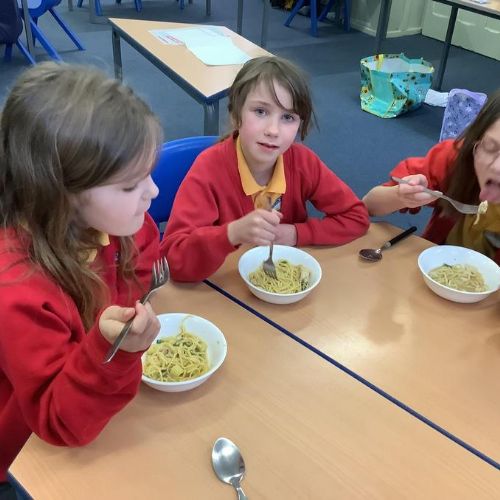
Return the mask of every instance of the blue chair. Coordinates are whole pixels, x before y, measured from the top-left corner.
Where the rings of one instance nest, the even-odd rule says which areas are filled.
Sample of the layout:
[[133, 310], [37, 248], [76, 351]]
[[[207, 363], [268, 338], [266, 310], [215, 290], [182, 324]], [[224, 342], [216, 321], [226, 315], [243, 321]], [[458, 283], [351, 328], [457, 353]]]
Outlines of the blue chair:
[[0, 45], [5, 44], [6, 46], [4, 56], [4, 62], [10, 62], [12, 55], [12, 47], [15, 44], [25, 57], [31, 64], [35, 64], [35, 61], [27, 49], [19, 39], [19, 37], [23, 30], [23, 24], [18, 6], [16, 0], [3, 0], [0, 4]]
[[[38, 26], [38, 19], [48, 11], [73, 42], [79, 50], [86, 50], [77, 36], [63, 20], [53, 8], [61, 3], [61, 0], [28, 0], [28, 7], [30, 18], [30, 24], [33, 34], [34, 40], [38, 40], [53, 60], [61, 61], [61, 58], [55, 48], [54, 48]], [[18, 0], [18, 4], [21, 9], [20, 1]]]
[[[102, 8], [100, 0], [96, 0], [96, 13], [98, 16], [102, 16]], [[135, 8], [138, 13], [142, 10], [142, 0], [134, 0]], [[82, 7], [83, 1], [84, 0], [78, 0], [77, 5], [80, 9]], [[121, 0], [115, 0], [115, 3], [120, 4], [121, 4]]]
[[[312, 36], [318, 36], [317, 27], [317, 22], [325, 20], [328, 13], [335, 4], [335, 0], [329, 0], [321, 12], [319, 16], [317, 16], [317, 2], [320, 0], [310, 0], [311, 32]], [[343, 11], [344, 29], [346, 32], [350, 31], [350, 20], [351, 0], [343, 0]], [[297, 1], [285, 22], [284, 25], [288, 27], [295, 16], [304, 5], [305, 0], [297, 0]]]
[[[171, 141], [164, 143], [155, 169], [153, 170], [152, 177], [159, 189], [159, 196], [153, 200], [150, 208], [149, 213], [159, 227], [162, 232], [163, 227], [170, 215], [174, 200], [179, 186], [186, 175], [197, 156], [204, 150], [215, 143], [218, 138], [217, 136], [195, 136]], [[192, 203], [197, 203], [194, 199]]]

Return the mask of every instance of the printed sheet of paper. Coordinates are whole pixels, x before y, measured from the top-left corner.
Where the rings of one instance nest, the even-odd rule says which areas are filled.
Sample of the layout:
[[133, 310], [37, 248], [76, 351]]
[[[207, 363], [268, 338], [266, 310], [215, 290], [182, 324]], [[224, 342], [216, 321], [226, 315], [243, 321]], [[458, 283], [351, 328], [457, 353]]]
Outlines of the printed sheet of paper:
[[205, 64], [213, 66], [224, 65], [242, 64], [251, 58], [235, 45], [229, 36], [226, 36], [220, 27], [212, 26], [198, 27], [177, 29], [161, 30], [150, 30], [150, 33], [163, 43], [170, 45], [178, 45], [183, 44], [199, 59]]

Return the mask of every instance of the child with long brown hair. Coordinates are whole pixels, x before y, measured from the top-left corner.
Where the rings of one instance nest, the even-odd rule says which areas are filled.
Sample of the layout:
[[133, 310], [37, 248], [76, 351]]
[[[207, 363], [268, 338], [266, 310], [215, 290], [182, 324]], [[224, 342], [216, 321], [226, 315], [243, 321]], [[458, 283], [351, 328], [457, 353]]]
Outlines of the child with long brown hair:
[[[370, 190], [363, 199], [371, 215], [380, 216], [399, 210], [403, 211], [418, 212], [423, 205], [433, 206], [433, 213], [422, 236], [435, 243], [458, 245], [476, 250], [490, 257], [500, 264], [500, 88], [488, 100], [472, 124], [455, 140], [445, 140], [434, 146], [425, 157], [405, 159], [390, 172], [390, 176], [395, 176], [407, 180], [410, 184], [398, 184], [391, 180]], [[451, 198], [467, 204], [478, 204], [483, 201], [488, 201], [488, 210], [479, 219], [474, 215], [461, 215], [446, 201], [438, 199], [422, 191], [425, 187], [443, 192]]]
[[[7, 469], [32, 432], [48, 442], [57, 445], [80, 446], [94, 439], [110, 419], [134, 397], [141, 379], [141, 353], [148, 347], [159, 331], [159, 323], [150, 305], [136, 302], [148, 286], [153, 262], [159, 257], [159, 236], [156, 226], [146, 212], [159, 191], [150, 176], [162, 138], [162, 130], [153, 113], [130, 89], [92, 69], [45, 62], [26, 71], [16, 82], [5, 103], [0, 122], [0, 376], [0, 476], [1, 489], [7, 490]], [[132, 330], [111, 363], [103, 365], [106, 353], [124, 324], [132, 318]]]
[[[346, 184], [341, 181], [311, 150], [295, 141], [297, 135], [305, 139], [314, 116], [310, 92], [305, 76], [295, 65], [279, 57], [260, 57], [248, 61], [239, 72], [229, 91], [229, 112], [233, 128], [230, 136], [201, 153], [186, 176], [177, 193], [161, 246], [162, 253], [167, 256], [173, 278], [180, 281], [199, 281], [209, 276], [221, 266], [227, 255], [243, 244], [256, 245], [267, 245], [272, 242], [284, 245], [342, 245], [366, 233], [369, 223], [366, 208]], [[308, 216], [306, 205], [309, 200], [323, 215], [322, 219]]]

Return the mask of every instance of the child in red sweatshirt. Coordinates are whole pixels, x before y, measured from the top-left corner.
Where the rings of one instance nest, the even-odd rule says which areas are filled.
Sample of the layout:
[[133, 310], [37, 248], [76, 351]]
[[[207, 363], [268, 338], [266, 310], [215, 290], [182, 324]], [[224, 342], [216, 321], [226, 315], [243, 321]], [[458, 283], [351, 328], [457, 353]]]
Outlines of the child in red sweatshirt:
[[[167, 257], [173, 279], [180, 281], [198, 281], [207, 278], [221, 266], [227, 255], [243, 244], [256, 245], [267, 245], [272, 242], [284, 245], [341, 245], [360, 237], [368, 230], [369, 220], [365, 206], [343, 182], [307, 147], [294, 141], [298, 133], [303, 140], [308, 132], [313, 114], [311, 96], [305, 77], [299, 69], [286, 60], [276, 57], [260, 57], [247, 62], [239, 72], [229, 92], [229, 111], [235, 131], [227, 138], [201, 153], [186, 176], [177, 193], [161, 246], [161, 253]], [[308, 217], [306, 208], [307, 200], [325, 215], [321, 218]]]
[[[159, 237], [157, 228], [146, 212], [158, 191], [150, 175], [162, 137], [160, 125], [148, 107], [127, 88], [92, 69], [44, 62], [25, 72], [16, 83], [5, 103], [0, 124], [0, 494], [4, 498], [15, 495], [7, 481], [7, 469], [32, 433], [53, 445], [80, 446], [92, 441], [112, 417], [134, 397], [142, 378], [141, 355], [159, 332], [159, 323], [150, 305], [135, 302], [148, 286], [153, 262], [159, 257]], [[132, 317], [132, 330], [111, 362], [103, 364], [106, 353], [124, 325]]]

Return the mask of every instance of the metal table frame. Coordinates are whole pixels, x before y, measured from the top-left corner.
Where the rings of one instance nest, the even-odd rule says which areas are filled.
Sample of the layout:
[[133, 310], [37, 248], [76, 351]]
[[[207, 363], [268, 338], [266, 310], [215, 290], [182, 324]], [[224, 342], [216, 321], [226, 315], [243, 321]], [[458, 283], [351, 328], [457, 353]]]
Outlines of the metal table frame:
[[[445, 4], [450, 6], [452, 10], [450, 16], [446, 35], [437, 72], [433, 86], [435, 90], [441, 90], [443, 78], [446, 66], [458, 12], [461, 9], [485, 16], [500, 20], [500, 12], [491, 12], [483, 9], [481, 4], [473, 5], [467, 5], [451, 0], [432, 0], [440, 3]], [[381, 43], [386, 39], [388, 23], [390, 14], [392, 0], [382, 0], [377, 28], [375, 48], [375, 53], [379, 54], [381, 50]]]
[[495, 13], [486, 11], [481, 9], [481, 3], [476, 6], [470, 5], [466, 5], [460, 4], [452, 0], [433, 0], [437, 2], [448, 5], [452, 8], [448, 24], [448, 26], [438, 70], [437, 75], [434, 81], [434, 90], [441, 90], [444, 73], [446, 66], [454, 30], [458, 13], [458, 9], [461, 9], [488, 17], [500, 20], [500, 12]]
[[202, 105], [204, 110], [204, 135], [218, 135], [219, 129], [219, 100], [228, 95], [229, 88], [217, 93], [208, 98], [200, 92], [167, 65], [148, 51], [132, 37], [111, 22], [112, 30], [112, 43], [115, 78], [121, 81], [123, 76], [121, 52], [121, 43], [120, 38], [122, 38], [162, 72], [189, 95]]

